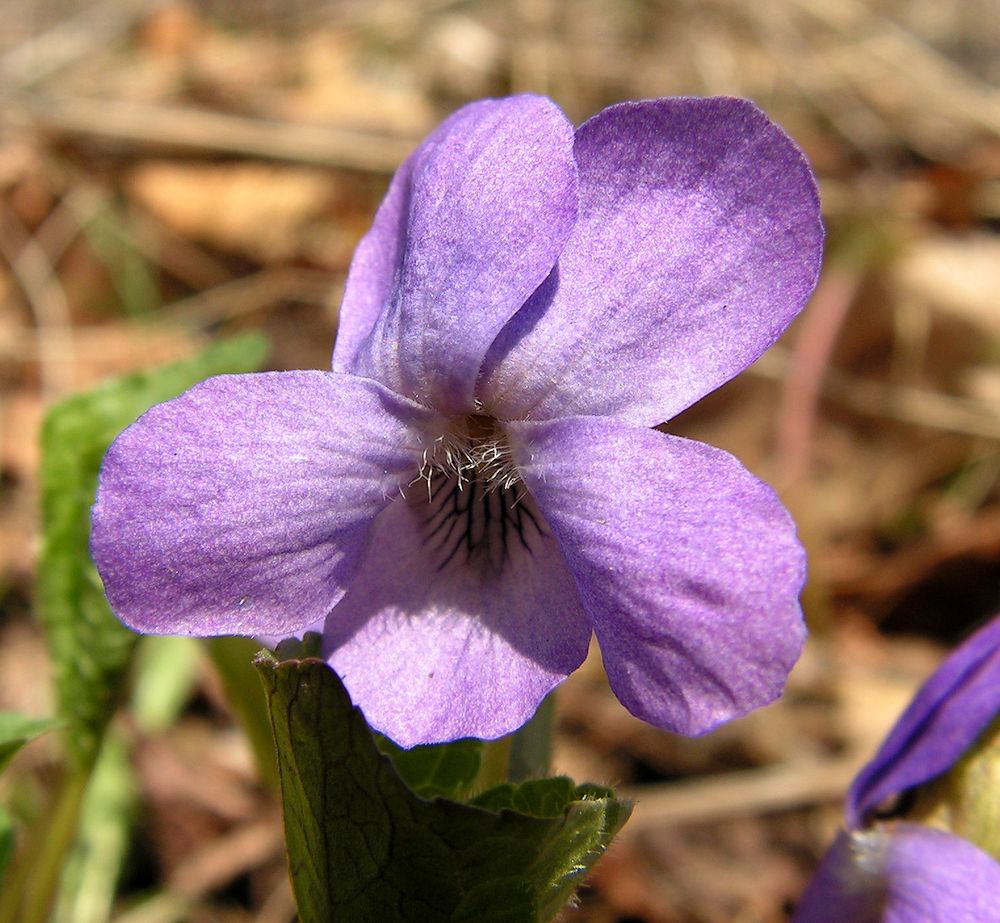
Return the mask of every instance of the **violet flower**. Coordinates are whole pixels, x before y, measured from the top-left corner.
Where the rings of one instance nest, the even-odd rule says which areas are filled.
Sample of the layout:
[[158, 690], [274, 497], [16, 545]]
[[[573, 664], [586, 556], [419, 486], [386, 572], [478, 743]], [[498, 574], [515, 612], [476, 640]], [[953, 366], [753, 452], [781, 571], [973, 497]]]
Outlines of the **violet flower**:
[[887, 820], [884, 806], [948, 771], [994, 723], [1000, 713], [1000, 620], [999, 616], [956, 649], [923, 686], [890, 733], [873, 760], [860, 771], [846, 798], [847, 831], [840, 833], [822, 861], [794, 916], [794, 923], [984, 923], [1000, 922], [1000, 864], [988, 853], [960, 835], [905, 820]]
[[744, 100], [679, 98], [616, 104], [575, 130], [551, 100], [520, 96], [472, 103], [445, 120], [401, 167], [353, 261], [346, 286], [332, 372], [298, 371], [215, 378], [150, 411], [120, 436], [106, 455], [93, 517], [92, 551], [113, 609], [126, 624], [147, 633], [285, 635], [324, 620], [325, 654], [372, 725], [404, 746], [510, 733], [530, 717], [542, 698], [582, 662], [595, 632], [613, 690], [631, 712], [660, 727], [694, 735], [774, 699], [800, 651], [804, 631], [798, 599], [806, 567], [791, 519], [770, 490], [721, 450], [652, 430], [742, 370], [772, 344], [808, 299], [817, 278], [823, 238], [814, 179], [801, 152], [759, 109]]

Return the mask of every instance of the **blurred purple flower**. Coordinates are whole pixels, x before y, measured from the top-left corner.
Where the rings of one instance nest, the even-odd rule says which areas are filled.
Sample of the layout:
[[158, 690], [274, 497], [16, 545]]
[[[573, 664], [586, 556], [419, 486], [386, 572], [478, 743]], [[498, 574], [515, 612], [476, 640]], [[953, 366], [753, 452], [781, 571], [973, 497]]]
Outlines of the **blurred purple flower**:
[[119, 437], [106, 456], [93, 517], [92, 551], [113, 608], [125, 624], [149, 633], [284, 635], [324, 620], [325, 653], [372, 725], [403, 745], [506, 734], [527, 721], [544, 695], [581, 664], [595, 631], [614, 692], [631, 712], [660, 727], [695, 735], [777, 697], [805, 635], [797, 598], [806, 570], [792, 522], [772, 492], [723, 451], [648, 429], [672, 417], [755, 361], [803, 307], [816, 282], [823, 238], [814, 179], [800, 150], [750, 102], [734, 99], [664, 99], [611, 106], [575, 130], [547, 98], [521, 96], [473, 103], [450, 116], [401, 167], [351, 265], [331, 372], [302, 371], [215, 378], [150, 411]]
[[847, 830], [839, 834], [807, 889], [793, 919], [795, 923], [994, 923], [1000, 922], [1000, 864], [978, 846], [952, 833], [910, 822], [884, 820], [883, 806], [949, 770], [991, 725], [1000, 713], [1000, 616], [957, 647], [920, 690], [873, 759], [857, 776], [846, 799]]

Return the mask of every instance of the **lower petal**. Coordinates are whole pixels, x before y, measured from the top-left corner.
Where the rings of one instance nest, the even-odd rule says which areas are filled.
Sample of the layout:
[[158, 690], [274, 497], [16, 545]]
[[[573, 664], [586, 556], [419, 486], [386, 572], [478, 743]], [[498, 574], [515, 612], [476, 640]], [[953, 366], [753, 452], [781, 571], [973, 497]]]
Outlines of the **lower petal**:
[[404, 747], [471, 737], [493, 739], [516, 730], [531, 717], [544, 696], [578, 666], [586, 655], [591, 630], [562, 557], [540, 520], [524, 529], [519, 538], [513, 525], [501, 555], [495, 546], [486, 553], [438, 541], [451, 538], [441, 529], [426, 531], [430, 504], [416, 492], [406, 501], [394, 502], [375, 522], [368, 554], [347, 594], [328, 618], [325, 631], [325, 654], [372, 726]]
[[577, 417], [543, 423], [507, 424], [516, 463], [563, 551], [597, 635], [612, 690], [633, 714], [659, 727], [685, 734], [699, 734], [775, 699], [800, 652], [805, 632], [798, 600], [805, 574], [804, 553], [796, 538], [793, 522], [772, 491], [721, 450], [607, 418]]
[[356, 566], [372, 521], [419, 467], [422, 423], [429, 413], [362, 378], [323, 372], [283, 372], [210, 378], [179, 397], [151, 409], [116, 439], [104, 459], [92, 521], [91, 551], [113, 610], [130, 627], [146, 633], [204, 635], [227, 634], [280, 635], [302, 629], [325, 616], [341, 595]]

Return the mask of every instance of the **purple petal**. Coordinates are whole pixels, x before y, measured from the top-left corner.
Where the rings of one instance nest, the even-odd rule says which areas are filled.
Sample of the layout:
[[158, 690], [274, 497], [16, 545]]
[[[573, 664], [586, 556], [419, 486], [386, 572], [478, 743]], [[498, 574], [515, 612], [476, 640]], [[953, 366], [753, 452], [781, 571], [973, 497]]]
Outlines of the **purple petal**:
[[885, 873], [888, 885], [884, 920], [888, 923], [926, 923], [930, 921], [946, 921], [950, 923], [1000, 923], [1000, 865], [986, 853], [966, 840], [938, 830], [903, 824], [893, 830]]
[[93, 518], [91, 549], [113, 610], [129, 626], [146, 633], [284, 635], [323, 618], [344, 592], [373, 519], [418, 471], [422, 449], [420, 430], [430, 415], [371, 381], [325, 372], [286, 372], [218, 377], [203, 382], [176, 399], [154, 407], [117, 438], [104, 460]]
[[882, 919], [882, 911], [887, 887], [884, 877], [885, 864], [889, 847], [889, 834], [881, 830], [852, 833], [841, 831], [825, 854], [796, 908], [791, 923], [879, 923]]
[[847, 817], [850, 827], [862, 826], [865, 813], [885, 799], [926, 781], [950, 768], [973, 743], [1000, 711], [1000, 616], [990, 622], [953, 651], [923, 686], [894, 727], [873, 760], [856, 777], [847, 799]]
[[335, 368], [364, 374], [445, 413], [461, 413], [473, 411], [475, 379], [491, 341], [551, 270], [572, 228], [576, 213], [576, 169], [573, 159], [573, 128], [553, 102], [533, 95], [472, 103], [452, 115], [422, 145], [400, 171], [351, 269], [342, 312], [344, 345], [335, 352]]
[[892, 828], [881, 828], [840, 834], [824, 858], [796, 910], [792, 923], [968, 923], [998, 923], [1000, 919], [1000, 866], [989, 855], [963, 839], [938, 830], [905, 824]]
[[375, 215], [372, 226], [359, 243], [352, 258], [339, 313], [337, 332], [332, 363], [334, 372], [352, 373], [364, 358], [359, 356], [381, 313], [388, 303], [396, 278], [397, 267], [401, 261], [406, 241], [406, 223], [414, 168], [428, 140], [400, 166], [393, 177], [386, 194]]
[[515, 460], [565, 555], [595, 629], [612, 689], [630, 712], [655, 725], [685, 734], [698, 734], [776, 698], [802, 647], [805, 633], [798, 598], [805, 576], [804, 553], [795, 536], [794, 524], [771, 490], [721, 450], [610, 419], [575, 418], [539, 424], [523, 423], [508, 425]]
[[502, 331], [487, 357], [478, 396], [497, 416], [509, 419], [545, 419], [576, 414], [613, 415], [650, 426], [670, 418], [748, 366], [779, 336], [813, 291], [819, 269], [823, 234], [815, 182], [805, 158], [793, 142], [758, 109], [746, 100], [677, 98], [625, 103], [604, 110], [577, 130], [575, 150], [580, 176], [579, 219], [552, 277]]
[[323, 634], [326, 618], [326, 614], [323, 617], [312, 623], [296, 629], [288, 633], [281, 635], [256, 635], [256, 640], [264, 646], [273, 651], [283, 640], [295, 639], [301, 642], [307, 633]]
[[[475, 517], [482, 520], [481, 498], [459, 497], [461, 510], [452, 528], [440, 526], [425, 495], [414, 489], [406, 502], [394, 502], [376, 521], [369, 553], [349, 591], [327, 620], [325, 640], [329, 660], [371, 725], [404, 747], [468, 737], [492, 739], [514, 731], [530, 718], [545, 695], [584, 661], [591, 631], [565, 564], [553, 539], [534, 527], [524, 530], [526, 544], [513, 540], [514, 526], [504, 532], [512, 541], [485, 548], [465, 548], [466, 502], [474, 504]], [[496, 514], [499, 496], [490, 497]]]

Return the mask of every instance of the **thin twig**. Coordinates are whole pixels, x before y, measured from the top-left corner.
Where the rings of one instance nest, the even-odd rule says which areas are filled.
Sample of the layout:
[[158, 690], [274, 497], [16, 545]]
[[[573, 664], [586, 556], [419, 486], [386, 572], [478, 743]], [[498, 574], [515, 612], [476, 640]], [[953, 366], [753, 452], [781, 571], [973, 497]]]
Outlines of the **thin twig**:
[[861, 276], [859, 271], [852, 271], [840, 266], [832, 266], [824, 276], [802, 320], [792, 353], [787, 376], [783, 382], [781, 408], [778, 419], [777, 446], [783, 483], [794, 484], [803, 482], [809, 474], [817, 410], [823, 380], [842, 326], [856, 295]]
[[3, 212], [0, 230], [0, 253], [8, 263], [14, 276], [22, 290], [35, 321], [43, 394], [48, 401], [68, 391], [72, 381], [73, 344], [70, 312], [66, 296], [51, 260], [36, 238], [28, 233], [11, 209]]
[[807, 761], [719, 775], [710, 778], [619, 789], [618, 798], [635, 800], [636, 805], [626, 830], [632, 835], [653, 827], [661, 828], [666, 825], [711, 821], [733, 816], [770, 812], [833, 801], [841, 798], [863, 762], [862, 758], [853, 755], [826, 761]]
[[[213, 287], [229, 280], [231, 276], [223, 261], [208, 254], [196, 244], [177, 233], [154, 216], [138, 206], [132, 206], [124, 221], [109, 221], [106, 229], [123, 244], [133, 249], [151, 263], [160, 267], [192, 288], [198, 290]], [[66, 198], [76, 217], [81, 229], [86, 229], [92, 221], [104, 212], [113, 213], [117, 207], [112, 194], [82, 172], [75, 172], [72, 178], [73, 188]]]
[[261, 270], [251, 275], [235, 279], [174, 302], [164, 307], [160, 313], [161, 319], [192, 322], [202, 326], [255, 312], [282, 300], [296, 299], [312, 303], [325, 303], [334, 287], [334, 278], [328, 273], [300, 268], [278, 266]]
[[241, 873], [261, 865], [281, 855], [283, 843], [283, 833], [281, 823], [275, 818], [263, 818], [243, 825], [223, 836], [210, 841], [187, 859], [172, 872], [169, 883], [172, 889], [191, 898], [201, 896], [230, 881]]
[[[858, 93], [855, 87], [829, 67], [802, 66], [802, 53], [817, 57], [825, 52], [808, 29], [803, 29], [796, 18], [787, 16], [787, 8], [766, 4], [746, 6], [745, 14], [762, 46], [769, 50], [769, 57], [780, 70], [788, 84], [797, 88], [802, 97], [818, 109], [837, 133], [848, 143], [872, 161], [877, 160], [879, 150], [892, 141], [894, 133], [880, 113]], [[796, 49], [797, 53], [789, 53], [789, 49]], [[824, 209], [826, 213], [826, 198], [824, 194]]]
[[14, 99], [7, 117], [43, 130], [64, 134], [100, 137], [147, 146], [217, 151], [289, 162], [316, 164], [377, 173], [391, 173], [413, 149], [415, 141], [409, 139], [317, 125], [239, 116], [184, 107], [171, 107], [112, 100], [22, 93]]
[[136, 21], [164, 4], [165, 0], [108, 0], [92, 5], [61, 21], [43, 33], [20, 43], [0, 58], [0, 82], [6, 91], [13, 87], [24, 88], [48, 77], [99, 49], [105, 48], [128, 31]]
[[[892, 418], [901, 422], [964, 435], [1000, 441], [1000, 410], [993, 403], [941, 394], [927, 389], [899, 386], [889, 386], [876, 382], [862, 380], [831, 369], [826, 372], [821, 389], [822, 396], [856, 412], [876, 418]], [[782, 346], [773, 348], [746, 371], [750, 374], [773, 381], [783, 381], [788, 374], [790, 351]]]
[[841, 46], [836, 54], [826, 56], [824, 64], [838, 67], [844, 77], [855, 83], [860, 91], [876, 101], [885, 75], [903, 75], [911, 96], [910, 103], [919, 110], [931, 109], [960, 116], [972, 125], [995, 135], [1000, 134], [1000, 91], [986, 84], [939, 52], [914, 33], [885, 17], [873, 15], [868, 6], [855, 0], [842, 0], [834, 4], [821, 0], [793, 0], [800, 9], [840, 34], [856, 39], [853, 43]]

